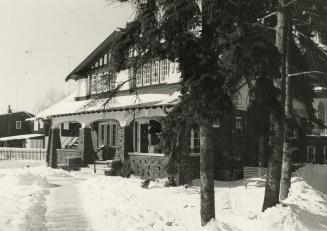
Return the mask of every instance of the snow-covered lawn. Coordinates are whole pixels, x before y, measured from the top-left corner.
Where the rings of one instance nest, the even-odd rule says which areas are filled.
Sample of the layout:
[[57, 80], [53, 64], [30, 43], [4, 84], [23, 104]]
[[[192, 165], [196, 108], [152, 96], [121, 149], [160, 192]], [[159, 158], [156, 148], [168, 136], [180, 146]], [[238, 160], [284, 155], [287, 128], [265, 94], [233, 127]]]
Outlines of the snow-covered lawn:
[[[252, 179], [247, 181], [225, 182], [216, 182], [215, 194], [216, 198], [216, 219], [202, 229], [200, 225], [199, 202], [199, 182], [195, 181], [193, 186], [187, 187], [183, 186], [166, 188], [162, 179], [158, 182], [151, 182], [148, 190], [140, 187], [141, 179], [135, 177], [128, 179], [119, 177], [97, 176], [75, 172], [69, 173], [62, 170], [56, 170], [41, 166], [25, 168], [20, 167], [15, 169], [0, 169], [0, 230], [47, 230], [47, 212], [51, 211], [51, 205], [63, 202], [59, 201], [48, 201], [57, 198], [50, 195], [62, 186], [52, 184], [54, 178], [65, 181], [76, 178], [74, 190], [79, 192], [78, 199], [82, 206], [83, 212], [89, 226], [87, 230], [103, 231], [108, 230], [194, 230], [252, 230], [292, 230], [327, 230], [327, 165], [310, 165], [298, 170], [292, 179], [292, 186], [289, 198], [276, 207], [268, 209], [265, 213], [261, 213], [264, 190], [264, 179]], [[70, 191], [67, 183], [64, 189]]]
[[[97, 177], [88, 179], [80, 184], [80, 193], [84, 196], [83, 204], [88, 213], [95, 230], [201, 230], [199, 210], [199, 186], [169, 188], [163, 187], [163, 182], [151, 182], [148, 190], [140, 187], [141, 180], [137, 178], [125, 179], [118, 177]], [[252, 179], [248, 181], [224, 182], [216, 182], [215, 193], [216, 219], [208, 224], [203, 230], [277, 230], [291, 231], [296, 230], [327, 230], [327, 166], [317, 166], [311, 165], [297, 171], [292, 180], [292, 186], [289, 198], [281, 204], [262, 213], [261, 212], [265, 183], [263, 179]]]

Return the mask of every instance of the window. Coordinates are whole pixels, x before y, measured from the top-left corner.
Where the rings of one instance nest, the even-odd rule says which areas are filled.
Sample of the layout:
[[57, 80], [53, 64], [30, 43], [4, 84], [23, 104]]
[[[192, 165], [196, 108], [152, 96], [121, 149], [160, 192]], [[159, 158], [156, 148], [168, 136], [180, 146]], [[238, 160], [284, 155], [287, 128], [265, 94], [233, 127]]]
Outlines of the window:
[[97, 61], [94, 66], [95, 66], [96, 69], [99, 65], [99, 63]]
[[36, 119], [34, 121], [34, 131], [38, 131], [38, 126], [39, 128], [38, 123], [39, 121]]
[[110, 121], [108, 122], [103, 122], [99, 123], [98, 128], [98, 146], [105, 145], [111, 146], [115, 146], [117, 145], [118, 131], [118, 125], [116, 122]]
[[143, 69], [139, 68], [136, 73], [136, 86], [142, 86], [142, 70]]
[[200, 153], [200, 139], [199, 128], [198, 126], [194, 126], [190, 131], [188, 134], [187, 141], [187, 143], [188, 153], [192, 154], [196, 154]]
[[109, 90], [114, 90], [116, 86], [116, 79], [117, 77], [116, 72], [110, 72], [109, 75]]
[[101, 85], [102, 83], [102, 91], [105, 92], [109, 90], [109, 80], [108, 82], [109, 78], [109, 74], [108, 72], [104, 72], [102, 76]]
[[134, 49], [135, 51], [134, 47], [130, 47], [132, 48], [129, 48], [128, 53], [128, 57], [134, 57]]
[[97, 76], [96, 81], [97, 89], [97, 93], [99, 93], [103, 92], [105, 84], [104, 82], [103, 73], [99, 73]]
[[111, 52], [109, 50], [108, 55], [108, 63], [112, 62], [111, 61]]
[[97, 93], [97, 76], [96, 75], [92, 75], [91, 80], [91, 93]]
[[161, 60], [160, 63], [160, 82], [163, 82], [167, 80], [168, 76], [168, 61], [166, 58], [165, 60]]
[[143, 69], [143, 85], [150, 85], [151, 83], [151, 65], [149, 64], [144, 64]]
[[235, 128], [238, 130], [242, 131], [242, 117], [236, 117], [235, 124]]
[[327, 146], [324, 146], [324, 163], [327, 164]]
[[307, 162], [315, 162], [315, 147], [313, 146], [308, 146], [307, 149]]
[[159, 82], [159, 61], [154, 61], [156, 62], [152, 62], [152, 69], [151, 67], [152, 71], [151, 80], [151, 84], [154, 84]]
[[69, 122], [64, 122], [63, 125], [63, 129], [65, 130], [69, 130]]
[[107, 65], [108, 61], [108, 53], [106, 53], [103, 57], [103, 64], [106, 65]]
[[42, 120], [39, 120], [39, 128], [42, 129], [44, 128], [44, 124]]
[[299, 137], [298, 130], [299, 129], [292, 129], [291, 132], [290, 138], [297, 139]]
[[160, 135], [162, 130], [161, 127], [161, 123], [155, 120], [149, 120], [151, 121], [143, 120], [139, 120], [134, 123], [134, 132], [133, 130], [134, 138], [134, 152], [143, 153], [161, 153], [160, 139]]
[[20, 121], [16, 121], [16, 129], [20, 130], [22, 125], [22, 122]]
[[99, 67], [103, 66], [103, 58], [102, 56], [99, 60]]

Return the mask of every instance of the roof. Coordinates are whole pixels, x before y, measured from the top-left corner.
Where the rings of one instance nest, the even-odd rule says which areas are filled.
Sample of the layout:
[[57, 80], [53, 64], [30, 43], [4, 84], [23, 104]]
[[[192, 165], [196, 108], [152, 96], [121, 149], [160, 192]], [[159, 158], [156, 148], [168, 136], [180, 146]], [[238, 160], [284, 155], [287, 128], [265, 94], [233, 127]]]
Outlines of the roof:
[[71, 79], [77, 79], [79, 73], [87, 68], [94, 63], [91, 63], [106, 49], [110, 46], [114, 39], [115, 38], [117, 37], [119, 33], [118, 31], [114, 31], [93, 51], [74, 69], [73, 70], [65, 79], [65, 81], [67, 81]]
[[34, 114], [24, 111], [18, 111], [16, 112], [6, 113], [0, 114], [0, 116], [3, 116], [15, 114], [23, 113], [29, 116], [29, 117], [33, 117], [34, 115]]
[[103, 106], [104, 101], [99, 101], [96, 103], [92, 103], [92, 99], [79, 101], [75, 101], [75, 95], [73, 94], [64, 99], [56, 104], [41, 112], [35, 116], [36, 119], [40, 119], [55, 116], [60, 116], [93, 112], [111, 111], [141, 108], [145, 108], [167, 106], [172, 106], [178, 103], [180, 92], [175, 92], [171, 94], [141, 94], [137, 96], [135, 95], [128, 95], [116, 96], [108, 103], [106, 107]]
[[0, 141], [18, 140], [28, 139], [37, 137], [41, 137], [45, 135], [43, 134], [23, 134], [25, 135], [20, 135], [12, 136], [4, 137], [0, 138]]

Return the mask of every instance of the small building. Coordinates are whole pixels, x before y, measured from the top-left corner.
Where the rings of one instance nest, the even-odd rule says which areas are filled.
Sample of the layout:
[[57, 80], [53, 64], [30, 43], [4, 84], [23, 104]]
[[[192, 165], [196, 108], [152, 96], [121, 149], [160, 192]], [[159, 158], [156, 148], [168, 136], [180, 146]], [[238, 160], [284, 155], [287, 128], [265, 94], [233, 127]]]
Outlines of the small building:
[[13, 113], [9, 105], [8, 112], [0, 115], [0, 147], [5, 147], [28, 148], [44, 148], [44, 136], [43, 129], [41, 132], [40, 130], [34, 131], [34, 122], [30, 119], [34, 117], [34, 114], [24, 111], [14, 112]]

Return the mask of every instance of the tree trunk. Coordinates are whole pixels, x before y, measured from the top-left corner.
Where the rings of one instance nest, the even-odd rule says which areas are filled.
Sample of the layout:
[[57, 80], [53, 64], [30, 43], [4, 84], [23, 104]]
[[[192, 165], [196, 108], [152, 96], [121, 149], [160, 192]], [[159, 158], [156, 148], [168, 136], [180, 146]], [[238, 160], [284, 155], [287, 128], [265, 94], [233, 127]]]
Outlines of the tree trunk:
[[282, 149], [283, 137], [281, 134], [282, 130], [282, 126], [280, 122], [279, 123], [273, 115], [271, 118], [272, 130], [272, 134], [270, 142], [271, 149], [271, 154], [268, 163], [268, 170], [266, 183], [264, 199], [262, 211], [264, 211], [268, 208], [272, 207], [279, 203], [279, 193], [280, 185], [281, 171]]
[[291, 116], [290, 114], [290, 110], [292, 106], [292, 98], [290, 94], [290, 84], [291, 82], [288, 76], [290, 67], [290, 41], [291, 37], [292, 29], [291, 23], [289, 18], [290, 13], [289, 8], [285, 12], [285, 17], [287, 21], [287, 28], [285, 29], [287, 32], [286, 38], [287, 37], [285, 52], [286, 52], [285, 67], [285, 109], [284, 107], [286, 122], [285, 120], [284, 129], [283, 154], [282, 167], [281, 177], [280, 190], [280, 200], [283, 200], [287, 198], [291, 184], [292, 160], [291, 146], [290, 139], [290, 133], [291, 133], [289, 125], [289, 121]]
[[264, 134], [260, 134], [258, 140], [258, 167], [264, 167], [265, 163], [266, 155], [266, 138]]
[[203, 226], [207, 224], [212, 218], [215, 218], [215, 209], [214, 186], [213, 162], [213, 155], [212, 132], [212, 128], [210, 124], [200, 125], [200, 169], [201, 191], [200, 189], [201, 195], [201, 225]]
[[[286, 0], [278, 0], [277, 13], [276, 38], [275, 45], [279, 51], [281, 55], [282, 59], [280, 70], [281, 76], [281, 81], [276, 82], [277, 87], [281, 90], [281, 98], [280, 102], [282, 110], [282, 113], [276, 113], [271, 116], [271, 124], [272, 128], [271, 145], [272, 150], [271, 157], [269, 158], [267, 179], [266, 184], [264, 200], [262, 211], [264, 211], [268, 208], [272, 207], [279, 203], [280, 182], [281, 176], [282, 155], [283, 151], [284, 129], [285, 120], [284, 116], [285, 98], [286, 69], [286, 63], [287, 21], [287, 15], [285, 12], [285, 8]], [[276, 115], [280, 114], [280, 118]]]

